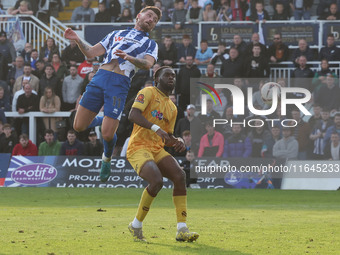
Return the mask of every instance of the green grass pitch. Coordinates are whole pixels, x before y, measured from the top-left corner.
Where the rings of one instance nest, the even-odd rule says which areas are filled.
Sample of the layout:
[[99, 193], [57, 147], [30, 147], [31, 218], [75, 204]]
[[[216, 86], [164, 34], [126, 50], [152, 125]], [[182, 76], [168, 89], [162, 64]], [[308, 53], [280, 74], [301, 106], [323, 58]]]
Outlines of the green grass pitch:
[[144, 233], [149, 243], [134, 242], [127, 229], [128, 224], [134, 218], [142, 189], [109, 189], [33, 188], [0, 188], [0, 254], [148, 254], [229, 254], [233, 255], [264, 254], [340, 254], [340, 191], [294, 191], [272, 190], [233, 190], [229, 189], [211, 190], [188, 190], [188, 224], [191, 230], [200, 233], [199, 241], [192, 243], [180, 243], [175, 241], [176, 224], [175, 211], [172, 203], [171, 190], [162, 190], [156, 198], [144, 223]]

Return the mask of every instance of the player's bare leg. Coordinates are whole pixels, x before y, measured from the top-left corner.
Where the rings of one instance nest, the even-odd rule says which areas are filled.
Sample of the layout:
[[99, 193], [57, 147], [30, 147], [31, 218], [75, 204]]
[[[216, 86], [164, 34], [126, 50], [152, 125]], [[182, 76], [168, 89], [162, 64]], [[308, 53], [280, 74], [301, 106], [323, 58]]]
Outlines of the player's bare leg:
[[76, 113], [73, 125], [74, 130], [78, 132], [85, 131], [92, 122], [98, 113], [91, 111], [80, 105], [79, 105], [77, 110]]
[[186, 177], [185, 172], [181, 169], [177, 161], [171, 156], [167, 156], [162, 159], [158, 164], [159, 169], [161, 169], [162, 175], [172, 181], [174, 185], [173, 194], [173, 201], [176, 209], [177, 221], [177, 228], [176, 241], [184, 241], [191, 242], [197, 240], [199, 234], [194, 232], [190, 232], [186, 224], [187, 210], [187, 206], [186, 183], [185, 179]]
[[148, 212], [152, 202], [158, 193], [162, 189], [163, 183], [163, 178], [161, 173], [154, 161], [147, 161], [142, 167], [140, 171], [139, 176], [141, 177], [149, 183], [145, 190], [144, 190], [140, 201], [135, 219], [130, 223], [128, 228], [131, 233], [136, 241], [146, 241], [143, 235], [142, 228], [142, 223]]

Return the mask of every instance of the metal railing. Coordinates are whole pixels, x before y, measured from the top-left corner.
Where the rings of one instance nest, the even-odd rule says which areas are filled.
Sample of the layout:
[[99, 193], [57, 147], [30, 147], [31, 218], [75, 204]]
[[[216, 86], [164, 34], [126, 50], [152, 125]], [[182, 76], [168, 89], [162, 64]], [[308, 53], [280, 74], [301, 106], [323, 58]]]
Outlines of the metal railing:
[[63, 34], [57, 32], [50, 27], [49, 27], [34, 16], [30, 15], [0, 15], [0, 18], [5, 18], [8, 20], [1, 20], [0, 23], [1, 28], [8, 33], [14, 26], [18, 17], [20, 20], [20, 24], [22, 28], [25, 38], [26, 42], [30, 42], [34, 48], [39, 51], [41, 47], [43, 47], [46, 40], [50, 37], [54, 38], [55, 41], [61, 52], [69, 43], [63, 36]]

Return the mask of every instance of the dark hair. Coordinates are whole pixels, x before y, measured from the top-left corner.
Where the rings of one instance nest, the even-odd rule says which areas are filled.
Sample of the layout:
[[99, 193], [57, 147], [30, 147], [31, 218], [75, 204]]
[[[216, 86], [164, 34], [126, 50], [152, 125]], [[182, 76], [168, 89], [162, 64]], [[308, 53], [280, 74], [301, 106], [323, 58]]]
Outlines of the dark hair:
[[49, 63], [48, 62], [45, 66], [44, 70], [46, 70], [47, 67], [51, 67], [53, 71], [55, 71], [54, 67], [52, 67], [54, 66]]
[[31, 67], [31, 64], [29, 62], [25, 62], [24, 65], [25, 66], [27, 66]]
[[336, 117], [340, 117], [340, 113], [338, 112], [334, 115], [334, 119]]
[[32, 49], [31, 53], [32, 52], [38, 52], [38, 50], [36, 49]]
[[158, 21], [160, 20], [162, 16], [162, 12], [158, 7], [154, 6], [146, 6], [146, 7], [142, 9], [139, 13], [143, 13], [149, 10], [153, 11], [157, 16], [158, 17]]
[[182, 137], [191, 135], [190, 131], [189, 130], [185, 130], [184, 132], [183, 130]]
[[155, 71], [154, 75], [153, 79], [154, 77], [155, 84], [157, 84], [156, 79], [160, 76], [161, 72], [161, 70], [168, 68], [173, 69], [169, 66], [163, 66], [159, 68]]
[[207, 43], [208, 45], [208, 41], [205, 39], [203, 39], [203, 41], [202, 39], [200, 43]]
[[327, 36], [327, 38], [330, 37], [334, 38], [334, 35], [331, 33], [330, 32]]
[[29, 138], [27, 134], [21, 134], [19, 137], [19, 141], [20, 139], [29, 140]]
[[338, 132], [334, 130], [331, 134], [332, 135], [338, 135], [339, 137], [339, 133]]
[[76, 136], [76, 134], [75, 130], [71, 129], [69, 130], [68, 130], [67, 134], [75, 134]]
[[44, 132], [44, 136], [47, 134], [53, 134], [54, 136], [54, 131], [51, 129], [46, 129]]
[[78, 68], [77, 65], [73, 64], [69, 66], [71, 67], [69, 68], [74, 67], [77, 69]]
[[182, 39], [191, 39], [191, 37], [189, 35], [185, 34], [182, 36]]

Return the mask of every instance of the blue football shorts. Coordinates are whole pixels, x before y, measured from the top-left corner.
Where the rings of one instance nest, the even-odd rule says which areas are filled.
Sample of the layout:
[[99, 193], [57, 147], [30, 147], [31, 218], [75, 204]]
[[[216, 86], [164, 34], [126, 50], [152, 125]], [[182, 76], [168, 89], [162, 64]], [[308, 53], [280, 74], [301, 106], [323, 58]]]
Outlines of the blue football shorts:
[[89, 110], [98, 113], [104, 104], [104, 115], [112, 118], [120, 120], [121, 114], [124, 108], [125, 103], [126, 99], [130, 86], [130, 79], [126, 76], [109, 71], [101, 69], [99, 69], [89, 84], [87, 85], [86, 90], [82, 97], [80, 101], [80, 105]]

